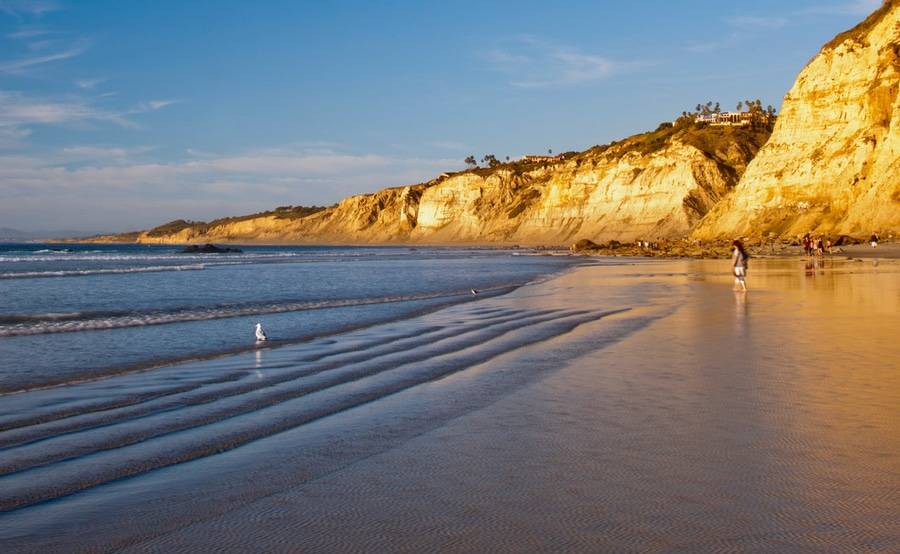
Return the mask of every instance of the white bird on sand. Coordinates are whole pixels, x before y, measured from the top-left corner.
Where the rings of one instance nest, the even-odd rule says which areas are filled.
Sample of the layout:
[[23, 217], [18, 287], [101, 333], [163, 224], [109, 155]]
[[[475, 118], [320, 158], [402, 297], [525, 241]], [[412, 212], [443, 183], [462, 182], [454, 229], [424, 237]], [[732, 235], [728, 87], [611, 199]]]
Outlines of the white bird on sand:
[[472, 295], [476, 295], [480, 292], [479, 291], [473, 288], [469, 290], [470, 291]]
[[259, 341], [266, 341], [268, 340], [266, 335], [262, 328], [261, 323], [257, 322], [255, 332], [256, 340]]

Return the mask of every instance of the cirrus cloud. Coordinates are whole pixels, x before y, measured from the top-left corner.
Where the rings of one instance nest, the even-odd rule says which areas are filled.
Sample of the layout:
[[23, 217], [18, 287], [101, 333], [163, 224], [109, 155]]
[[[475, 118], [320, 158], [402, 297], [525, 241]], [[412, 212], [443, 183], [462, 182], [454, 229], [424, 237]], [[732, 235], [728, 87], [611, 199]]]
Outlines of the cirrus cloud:
[[537, 88], [570, 87], [584, 84], [607, 78], [627, 66], [633, 66], [637, 64], [617, 62], [603, 56], [583, 52], [576, 48], [562, 45], [532, 36], [521, 36], [500, 41], [497, 45], [481, 53], [480, 57], [490, 63], [494, 69], [509, 76], [511, 85], [520, 88]]
[[461, 161], [440, 158], [400, 158], [371, 153], [358, 154], [292, 146], [242, 152], [231, 155], [204, 153], [176, 162], [161, 163], [141, 160], [150, 147], [126, 148], [77, 145], [62, 149], [54, 156], [0, 155], [0, 218], [9, 226], [28, 229], [59, 225], [83, 230], [88, 222], [104, 221], [103, 230], [116, 231], [150, 227], [175, 218], [204, 219], [255, 212], [286, 204], [331, 204], [343, 197], [373, 191], [380, 188], [424, 181], [443, 171], [461, 166]]

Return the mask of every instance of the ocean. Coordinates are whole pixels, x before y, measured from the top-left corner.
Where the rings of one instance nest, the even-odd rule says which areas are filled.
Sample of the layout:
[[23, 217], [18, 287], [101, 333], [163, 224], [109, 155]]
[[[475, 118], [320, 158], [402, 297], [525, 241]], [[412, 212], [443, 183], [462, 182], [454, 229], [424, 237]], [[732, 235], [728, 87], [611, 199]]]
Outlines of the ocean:
[[[572, 266], [571, 257], [540, 255], [531, 250], [417, 247], [244, 246], [239, 254], [184, 254], [178, 246], [119, 244], [0, 244], [0, 394], [115, 375], [181, 361], [311, 340], [370, 325], [403, 319], [445, 306], [504, 293]], [[254, 326], [260, 321], [270, 340], [261, 346], [254, 339]]]

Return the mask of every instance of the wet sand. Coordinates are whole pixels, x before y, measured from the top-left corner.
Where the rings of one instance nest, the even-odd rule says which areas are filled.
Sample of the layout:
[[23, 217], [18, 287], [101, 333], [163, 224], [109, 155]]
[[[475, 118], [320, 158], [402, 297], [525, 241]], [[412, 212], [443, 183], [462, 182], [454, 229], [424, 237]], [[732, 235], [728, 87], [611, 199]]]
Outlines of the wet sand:
[[854, 245], [843, 247], [841, 255], [850, 257], [863, 258], [900, 259], [900, 243], [882, 243], [874, 248], [867, 244]]
[[0, 398], [0, 541], [5, 552], [312, 552], [543, 551], [612, 552], [900, 552], [900, 529], [896, 516], [900, 494], [900, 262], [781, 259], [751, 261], [748, 294], [732, 292], [727, 261], [674, 260], [578, 268], [553, 280], [412, 319], [289, 347], [176, 366], [74, 386]]

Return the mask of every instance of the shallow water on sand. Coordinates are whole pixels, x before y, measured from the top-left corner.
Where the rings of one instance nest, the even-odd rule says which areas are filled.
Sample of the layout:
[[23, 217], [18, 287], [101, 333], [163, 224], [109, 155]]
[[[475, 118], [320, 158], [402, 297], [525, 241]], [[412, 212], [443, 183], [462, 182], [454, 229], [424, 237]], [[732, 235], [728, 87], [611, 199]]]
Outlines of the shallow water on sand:
[[136, 552], [269, 551], [898, 552], [900, 543], [896, 512], [900, 489], [900, 349], [896, 336], [900, 315], [900, 264], [833, 261], [807, 267], [802, 260], [758, 260], [752, 261], [748, 294], [731, 292], [726, 261], [675, 261], [579, 268], [547, 282], [409, 319], [297, 345], [184, 364], [67, 387], [4, 397], [0, 429], [0, 541], [8, 551], [132, 551]]
[[533, 255], [527, 250], [444, 248], [287, 246], [250, 246], [235, 254], [183, 254], [179, 247], [148, 245], [70, 245], [0, 244], [0, 393], [28, 389], [120, 373], [168, 362], [254, 348], [254, 325], [260, 321], [269, 334], [270, 344], [304, 340], [375, 323], [391, 321], [440, 307], [470, 300], [470, 287], [489, 295], [501, 293], [572, 265], [571, 257]]

